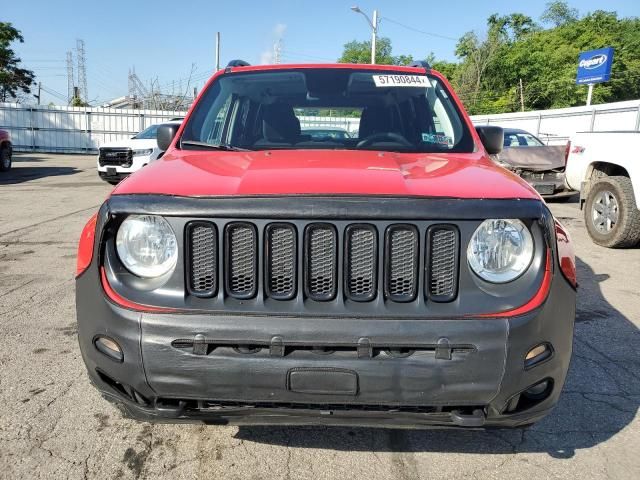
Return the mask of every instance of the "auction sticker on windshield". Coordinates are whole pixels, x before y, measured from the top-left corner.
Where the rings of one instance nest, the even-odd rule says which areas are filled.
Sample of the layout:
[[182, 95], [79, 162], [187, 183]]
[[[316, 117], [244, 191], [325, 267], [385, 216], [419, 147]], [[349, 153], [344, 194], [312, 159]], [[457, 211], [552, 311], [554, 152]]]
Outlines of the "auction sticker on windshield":
[[376, 87], [428, 87], [429, 85], [427, 77], [418, 75], [372, 75]]

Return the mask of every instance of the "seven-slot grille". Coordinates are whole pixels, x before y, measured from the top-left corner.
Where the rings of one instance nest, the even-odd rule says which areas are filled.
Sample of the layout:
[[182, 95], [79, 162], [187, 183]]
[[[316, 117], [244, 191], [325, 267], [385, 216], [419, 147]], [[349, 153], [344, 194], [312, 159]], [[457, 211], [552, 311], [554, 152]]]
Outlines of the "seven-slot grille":
[[[329, 301], [334, 299], [341, 287], [346, 298], [358, 302], [372, 301], [380, 295], [393, 302], [410, 302], [417, 299], [420, 284], [420, 265], [425, 266], [424, 295], [434, 301], [451, 301], [457, 296], [459, 241], [459, 231], [451, 225], [432, 225], [422, 238], [417, 226], [406, 224], [392, 224], [380, 232], [373, 224], [350, 224], [341, 232], [331, 223], [310, 223], [301, 232], [291, 223], [271, 223], [266, 226], [263, 236], [252, 222], [232, 222], [221, 228], [224, 232], [223, 244], [218, 246], [218, 230], [213, 222], [195, 221], [187, 224], [186, 231], [187, 284], [190, 293], [196, 296], [214, 296], [218, 291], [218, 285], [222, 280], [226, 295], [240, 299], [249, 299], [258, 295], [259, 276], [263, 271], [265, 296], [278, 300], [289, 300], [297, 297], [299, 282], [305, 297], [318, 301]], [[224, 265], [220, 272], [218, 258], [219, 250], [224, 257]], [[383, 288], [379, 286], [378, 278], [382, 278]], [[298, 235], [303, 246], [299, 249]], [[424, 254], [424, 265], [420, 256]]]
[[131, 166], [133, 159], [133, 151], [129, 148], [99, 148], [99, 162], [100, 166]]

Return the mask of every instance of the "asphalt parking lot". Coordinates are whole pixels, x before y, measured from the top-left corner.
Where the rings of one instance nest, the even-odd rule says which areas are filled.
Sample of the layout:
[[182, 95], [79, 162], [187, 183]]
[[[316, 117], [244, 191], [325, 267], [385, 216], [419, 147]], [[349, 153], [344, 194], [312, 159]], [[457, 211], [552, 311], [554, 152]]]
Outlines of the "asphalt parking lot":
[[560, 404], [551, 416], [527, 430], [463, 431], [418, 431], [336, 428], [250, 428], [186, 425], [148, 425], [126, 420], [90, 386], [77, 344], [74, 299], [75, 248], [82, 227], [112, 188], [98, 179], [92, 156], [16, 154], [13, 171], [0, 175], [0, 397], [0, 478], [157, 478], [320, 479], [507, 478], [511, 479], [558, 478], [640, 478], [640, 421], [638, 414], [640, 395], [640, 250], [609, 250], [593, 245], [587, 236], [577, 203], [551, 204], [552, 211], [568, 227], [575, 242], [580, 286], [572, 367]]

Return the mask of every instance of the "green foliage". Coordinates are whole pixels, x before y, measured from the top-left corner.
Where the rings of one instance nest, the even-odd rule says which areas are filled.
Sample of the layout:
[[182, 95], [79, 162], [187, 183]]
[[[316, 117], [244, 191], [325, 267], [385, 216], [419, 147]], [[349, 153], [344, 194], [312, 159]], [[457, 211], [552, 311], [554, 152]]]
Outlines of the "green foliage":
[[455, 52], [461, 61], [454, 67], [445, 63], [447, 77], [451, 80], [469, 112], [473, 114], [510, 112], [521, 110], [520, 80], [522, 80], [522, 99], [526, 110], [556, 108], [583, 105], [586, 99], [587, 86], [579, 86], [575, 84], [578, 55], [583, 51], [611, 46], [615, 50], [611, 81], [594, 87], [593, 103], [612, 102], [640, 98], [640, 18], [618, 18], [615, 12], [596, 11], [579, 18], [577, 10], [569, 7], [565, 2], [556, 1], [549, 3], [541, 19], [545, 23], [553, 24], [553, 28], [543, 29], [530, 18], [518, 13], [503, 16], [493, 15], [488, 18], [486, 38], [480, 39], [475, 32], [467, 32], [459, 41]]
[[24, 40], [20, 31], [13, 27], [11, 23], [0, 22], [0, 101], [6, 101], [15, 97], [19, 90], [25, 93], [31, 93], [30, 87], [34, 82], [34, 75], [32, 71], [20, 68], [21, 61], [10, 47], [11, 43], [16, 41], [22, 43]]
[[[355, 40], [344, 45], [344, 51], [338, 62], [341, 63], [367, 64], [371, 63], [371, 42], [367, 41], [359, 42]], [[405, 55], [393, 56], [391, 42], [389, 38], [383, 37], [376, 40], [376, 63], [388, 65], [406, 65], [412, 63], [414, 57]]]
[[[428, 62], [450, 80], [469, 112], [473, 114], [510, 112], [520, 110], [523, 102], [525, 110], [556, 108], [585, 105], [587, 87], [574, 84], [579, 52], [611, 46], [615, 50], [611, 81], [594, 86], [593, 103], [613, 102], [640, 98], [640, 18], [618, 18], [617, 13], [598, 10], [580, 17], [579, 12], [563, 1], [556, 0], [548, 3], [539, 23], [520, 12], [504, 15], [494, 14], [488, 17], [486, 33], [466, 32], [458, 41], [455, 52], [459, 62], [437, 60], [432, 53], [427, 56]], [[346, 44], [340, 62], [370, 63], [370, 42], [353, 42]], [[402, 65], [413, 62], [412, 56], [393, 56], [389, 38], [380, 38], [377, 44], [377, 63]]]
[[90, 106], [79, 97], [73, 97], [73, 98], [70, 105], [74, 107], [85, 107]]
[[550, 24], [556, 27], [558, 27], [571, 22], [577, 21], [579, 17], [578, 10], [574, 8], [570, 8], [566, 2], [557, 0], [547, 3], [545, 12], [541, 15], [541, 21], [546, 24]]

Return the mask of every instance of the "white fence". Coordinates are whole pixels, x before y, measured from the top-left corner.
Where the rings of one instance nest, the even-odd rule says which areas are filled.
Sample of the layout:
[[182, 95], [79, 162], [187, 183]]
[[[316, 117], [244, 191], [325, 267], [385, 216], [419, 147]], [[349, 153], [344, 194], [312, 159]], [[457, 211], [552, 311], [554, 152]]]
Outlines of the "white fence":
[[472, 120], [475, 125], [492, 124], [504, 127], [519, 128], [531, 132], [549, 144], [564, 144], [574, 132], [587, 131], [640, 130], [640, 100], [635, 100], [598, 105], [538, 111], [473, 116]]
[[11, 134], [15, 151], [33, 151], [67, 153], [96, 152], [98, 147], [106, 142], [130, 137], [154, 123], [161, 123], [175, 117], [182, 117], [186, 112], [170, 112], [166, 111], [55, 106], [43, 106], [0, 103], [0, 129], [8, 130]]
[[[16, 151], [32, 151], [70, 153], [95, 152], [102, 143], [129, 137], [153, 124], [184, 116], [185, 112], [55, 106], [42, 106], [0, 103], [0, 128], [10, 131]], [[472, 116], [474, 124], [493, 124], [505, 127], [521, 128], [537, 135], [550, 144], [562, 144], [576, 131], [640, 130], [640, 100], [551, 110]], [[341, 127], [353, 134], [357, 131], [359, 122], [358, 118], [338, 118], [300, 117], [302, 127]]]

